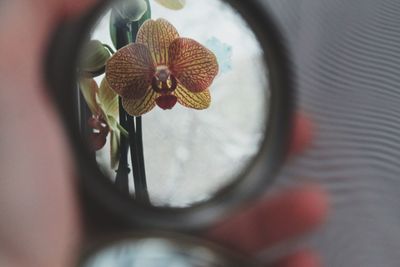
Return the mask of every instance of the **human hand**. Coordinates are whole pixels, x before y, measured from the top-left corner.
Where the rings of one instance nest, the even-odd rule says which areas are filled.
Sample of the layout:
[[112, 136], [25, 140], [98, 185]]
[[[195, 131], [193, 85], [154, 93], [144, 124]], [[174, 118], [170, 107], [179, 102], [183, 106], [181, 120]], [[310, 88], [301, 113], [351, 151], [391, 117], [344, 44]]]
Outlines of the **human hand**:
[[43, 72], [44, 58], [51, 33], [63, 17], [76, 14], [90, 4], [88, 0], [14, 0], [10, 1], [0, 1], [0, 55], [2, 59], [0, 63], [0, 120], [1, 124], [0, 141], [0, 266], [15, 267], [27, 266], [36, 267], [62, 267], [71, 266], [80, 235], [78, 212], [74, 194], [74, 172], [65, 134], [51, 101], [46, 94]]
[[[74, 192], [74, 174], [71, 156], [63, 129], [51, 101], [46, 94], [43, 76], [43, 60], [51, 32], [63, 17], [75, 15], [86, 8], [95, 0], [14, 0], [0, 2], [0, 49], [1, 53], [0, 72], [0, 120], [2, 127], [0, 134], [0, 167], [2, 171], [0, 182], [0, 266], [61, 267], [72, 266], [80, 238], [80, 227], [77, 204]], [[248, 218], [260, 219], [260, 223], [265, 222], [264, 229], [274, 229], [270, 236], [256, 242], [256, 231], [249, 231], [239, 239], [245, 246], [238, 248], [248, 251], [255, 251], [262, 247], [293, 236], [316, 224], [323, 216], [325, 209], [323, 196], [312, 189], [288, 192], [260, 204], [243, 215], [225, 225], [224, 231], [215, 229], [212, 238], [228, 245], [238, 239], [227, 240], [228, 230], [241, 229], [240, 223], [248, 222]], [[295, 146], [302, 147], [304, 142], [295, 142]], [[296, 227], [289, 225], [297, 220]], [[296, 133], [297, 139], [302, 134]], [[283, 210], [280, 214], [275, 210]], [[317, 203], [322, 206], [313, 206]], [[271, 213], [275, 216], [266, 216]]]
[[[326, 216], [328, 208], [327, 199], [325, 194], [320, 188], [315, 185], [305, 185], [285, 191], [260, 201], [244, 211], [229, 218], [220, 223], [207, 234], [209, 238], [223, 245], [251, 255], [272, 247], [281, 242], [293, 239], [312, 230], [322, 223]], [[303, 151], [311, 141], [312, 137], [312, 126], [310, 121], [302, 114], [298, 113], [295, 124], [291, 149], [291, 155], [299, 153]], [[299, 251], [281, 259], [272, 266], [279, 267], [316, 267], [320, 266], [318, 257], [313, 251]]]

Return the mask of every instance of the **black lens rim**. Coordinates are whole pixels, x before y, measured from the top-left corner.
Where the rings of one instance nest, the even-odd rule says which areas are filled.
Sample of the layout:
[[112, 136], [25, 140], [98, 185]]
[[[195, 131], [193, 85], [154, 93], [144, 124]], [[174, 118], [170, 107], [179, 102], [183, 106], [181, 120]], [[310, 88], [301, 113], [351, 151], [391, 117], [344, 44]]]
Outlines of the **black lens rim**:
[[258, 154], [250, 165], [245, 171], [245, 179], [240, 179], [215, 197], [206, 203], [185, 209], [163, 208], [151, 207], [139, 204], [122, 195], [101, 172], [94, 161], [90, 159], [90, 154], [79, 133], [78, 125], [74, 111], [74, 96], [71, 92], [76, 84], [76, 70], [81, 44], [85, 41], [92, 26], [96, 23], [98, 16], [112, 1], [108, 0], [103, 0], [89, 13], [82, 17], [67, 21], [60, 26], [51, 40], [45, 64], [45, 76], [52, 94], [64, 120], [67, 132], [72, 142], [74, 153], [80, 176], [79, 186], [84, 206], [83, 214], [107, 228], [119, 227], [132, 228], [142, 227], [169, 230], [190, 231], [203, 229], [209, 226], [250, 200], [260, 195], [274, 180], [287, 155], [292, 127], [294, 108], [293, 76], [290, 61], [290, 57], [280, 30], [268, 8], [266, 1], [260, 0], [224, 0], [237, 10], [251, 27], [263, 48], [268, 69], [271, 92], [270, 101], [271, 108], [268, 112], [267, 129], [265, 138]]

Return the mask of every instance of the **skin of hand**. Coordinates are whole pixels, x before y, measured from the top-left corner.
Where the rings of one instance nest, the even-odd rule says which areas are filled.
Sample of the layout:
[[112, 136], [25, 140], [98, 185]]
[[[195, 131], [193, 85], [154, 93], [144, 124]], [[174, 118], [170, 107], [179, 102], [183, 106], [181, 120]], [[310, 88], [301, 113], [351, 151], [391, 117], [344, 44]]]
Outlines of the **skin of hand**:
[[[81, 234], [78, 205], [74, 188], [74, 169], [68, 145], [61, 123], [47, 94], [43, 74], [43, 60], [50, 35], [58, 23], [66, 17], [77, 15], [93, 4], [95, 0], [2, 0], [0, 4], [0, 120], [1, 124], [0, 139], [0, 167], [2, 171], [0, 177], [0, 266], [19, 267], [73, 267]], [[271, 197], [254, 205], [249, 209], [219, 224], [207, 236], [222, 244], [251, 253], [312, 230], [324, 220], [327, 210], [326, 195], [317, 186], [304, 186]], [[303, 150], [311, 140], [312, 127], [309, 121], [301, 114], [296, 123], [292, 152], [297, 153]], [[300, 267], [310, 267], [319, 266], [317, 258], [312, 252], [303, 251], [286, 257], [275, 266]]]

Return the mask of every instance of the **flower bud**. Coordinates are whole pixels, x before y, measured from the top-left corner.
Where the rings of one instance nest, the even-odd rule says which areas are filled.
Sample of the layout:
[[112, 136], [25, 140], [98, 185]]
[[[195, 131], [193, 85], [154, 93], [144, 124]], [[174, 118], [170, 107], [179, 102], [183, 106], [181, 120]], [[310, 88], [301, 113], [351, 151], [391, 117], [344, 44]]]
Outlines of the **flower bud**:
[[165, 7], [166, 7], [173, 10], [178, 10], [183, 9], [186, 4], [186, 0], [154, 0], [157, 2]]
[[82, 60], [81, 65], [81, 73], [86, 77], [90, 77], [90, 78], [98, 76], [105, 72], [105, 65], [107, 61], [111, 56], [110, 52], [103, 45], [100, 41], [96, 40], [90, 40], [86, 45], [83, 50]]
[[121, 6], [117, 8], [121, 16], [125, 19], [130, 22], [134, 22], [140, 20], [146, 12], [148, 7], [147, 8], [147, 4], [145, 0], [130, 0], [128, 1], [124, 1]]

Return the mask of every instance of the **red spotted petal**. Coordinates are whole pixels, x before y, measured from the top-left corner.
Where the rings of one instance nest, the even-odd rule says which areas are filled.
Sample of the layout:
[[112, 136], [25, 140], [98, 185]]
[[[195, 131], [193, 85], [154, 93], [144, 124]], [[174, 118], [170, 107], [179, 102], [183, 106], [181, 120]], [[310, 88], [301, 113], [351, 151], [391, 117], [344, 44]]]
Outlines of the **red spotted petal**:
[[138, 32], [136, 42], [147, 46], [156, 65], [168, 65], [168, 50], [171, 43], [177, 38], [179, 38], [179, 34], [173, 25], [164, 19], [157, 19], [156, 21], [152, 20], [147, 20], [141, 27]]
[[173, 74], [184, 87], [193, 92], [200, 92], [209, 88], [218, 72], [218, 64], [215, 55], [209, 50], [194, 40], [186, 38], [178, 38], [169, 46], [169, 66]]
[[106, 79], [109, 85], [115, 92], [123, 97], [138, 99], [142, 98], [146, 93], [151, 83], [151, 79], [154, 73], [154, 67], [150, 52], [146, 46], [141, 44], [130, 44], [117, 51], [109, 60], [106, 66]]

